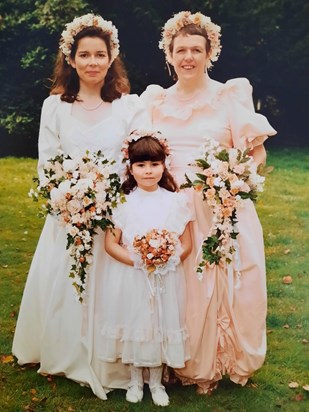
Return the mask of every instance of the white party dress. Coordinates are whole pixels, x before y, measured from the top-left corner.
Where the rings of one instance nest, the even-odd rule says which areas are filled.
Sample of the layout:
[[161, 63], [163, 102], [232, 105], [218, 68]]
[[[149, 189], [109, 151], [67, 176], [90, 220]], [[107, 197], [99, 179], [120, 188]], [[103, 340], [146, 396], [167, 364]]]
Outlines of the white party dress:
[[[160, 276], [148, 273], [141, 269], [121, 263], [110, 256], [110, 260], [103, 268], [105, 287], [101, 298], [104, 303], [100, 327], [102, 338], [99, 355], [104, 361], [114, 362], [119, 359], [124, 363], [142, 367], [156, 367], [163, 363], [176, 368], [184, 367], [185, 361], [189, 359], [188, 342], [188, 337], [185, 325], [185, 277], [182, 263], [178, 263], [175, 267]], [[183, 194], [170, 192], [160, 187], [155, 192], [148, 192], [136, 187], [127, 197], [127, 202], [119, 206], [114, 216], [115, 227], [121, 229], [123, 246], [129, 250], [133, 243], [135, 235], [143, 235], [153, 229], [165, 229], [180, 236], [191, 219], [191, 212], [187, 205], [187, 199]]]
[[[59, 223], [56, 217], [49, 215], [46, 219], [32, 262], [25, 287], [21, 304], [14, 337], [12, 352], [18, 359], [19, 364], [40, 363], [39, 374], [63, 374], [73, 380], [90, 386], [95, 394], [102, 399], [107, 399], [103, 386], [109, 386], [109, 376], [113, 374], [113, 370], [107, 370], [102, 362], [99, 362], [95, 354], [94, 330], [96, 311], [96, 291], [103, 287], [102, 269], [106, 255], [104, 251], [104, 235], [100, 228], [94, 240], [93, 261], [88, 278], [87, 304], [83, 305], [76, 300], [69, 272], [71, 265], [70, 255], [66, 249], [67, 240], [65, 230]], [[101, 150], [105, 155], [118, 159], [123, 139], [133, 130], [139, 126], [144, 126], [145, 116], [137, 96], [131, 95], [124, 96], [112, 102], [111, 115], [98, 123], [90, 126], [72, 116], [72, 104], [61, 101], [59, 95], [52, 95], [45, 100], [42, 108], [39, 138], [39, 160], [38, 167], [39, 175], [42, 176], [43, 164], [49, 159], [57, 155], [60, 148], [65, 154], [73, 156], [80, 152]]]

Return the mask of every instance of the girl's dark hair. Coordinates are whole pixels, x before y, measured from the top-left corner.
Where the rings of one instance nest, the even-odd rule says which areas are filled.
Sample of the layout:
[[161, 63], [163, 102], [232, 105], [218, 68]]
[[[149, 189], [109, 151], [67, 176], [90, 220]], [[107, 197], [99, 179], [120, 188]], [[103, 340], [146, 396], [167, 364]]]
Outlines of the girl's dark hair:
[[196, 25], [192, 23], [193, 24], [186, 25], [179, 30], [173, 37], [171, 42], [169, 46], [170, 53], [172, 54], [174, 45], [174, 39], [180, 35], [199, 35], [205, 38], [206, 42], [206, 50], [207, 56], [209, 53], [211, 48], [211, 44], [209, 39], [207, 33], [206, 29]]
[[157, 139], [151, 136], [144, 136], [136, 141], [132, 141], [129, 145], [128, 150], [128, 154], [131, 167], [127, 166], [126, 175], [126, 180], [123, 182], [122, 187], [125, 194], [129, 194], [133, 189], [137, 187], [137, 183], [134, 178], [132, 174], [130, 173], [130, 169], [134, 163], [146, 161], [161, 161], [164, 165], [164, 169], [161, 180], [158, 183], [159, 186], [169, 191], [173, 192], [178, 191], [178, 186], [174, 179], [167, 169], [165, 163], [166, 155], [163, 148], [160, 143]]
[[[65, 60], [65, 56], [60, 49], [58, 54], [52, 79], [52, 83], [51, 94], [61, 94], [61, 100], [72, 103], [76, 100], [80, 88], [79, 79], [76, 70]], [[101, 92], [101, 96], [104, 101], [109, 102], [121, 97], [122, 93], [126, 94], [130, 92], [130, 85], [125, 68], [121, 59], [118, 56], [113, 62], [108, 70]], [[71, 52], [71, 59], [75, 57], [78, 46], [79, 40], [85, 37], [97, 37], [103, 40], [106, 45], [109, 58], [111, 57], [110, 35], [98, 27], [90, 26], [79, 32], [75, 37]]]

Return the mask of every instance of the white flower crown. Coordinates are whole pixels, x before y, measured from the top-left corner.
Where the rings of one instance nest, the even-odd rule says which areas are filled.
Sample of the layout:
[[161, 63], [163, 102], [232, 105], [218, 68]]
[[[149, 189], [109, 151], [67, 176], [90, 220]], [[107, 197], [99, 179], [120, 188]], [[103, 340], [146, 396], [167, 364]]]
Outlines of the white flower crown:
[[125, 139], [121, 148], [122, 158], [122, 163], [126, 163], [130, 167], [129, 155], [128, 150], [130, 143], [134, 142], [144, 137], [151, 137], [157, 139], [163, 149], [166, 156], [165, 165], [169, 170], [171, 162], [171, 157], [172, 153], [167, 139], [162, 136], [161, 132], [157, 132], [146, 130], [135, 130]]
[[164, 50], [168, 63], [171, 63], [171, 58], [170, 45], [175, 36], [185, 26], [193, 24], [201, 28], [206, 30], [210, 45], [209, 60], [207, 64], [207, 68], [212, 67], [212, 62], [217, 61], [221, 51], [221, 45], [220, 41], [221, 33], [221, 27], [215, 24], [211, 21], [210, 17], [206, 16], [199, 12], [193, 14], [189, 11], [183, 11], [176, 14], [166, 22], [163, 28], [161, 39], [159, 43], [159, 48]]
[[104, 20], [101, 16], [95, 15], [91, 13], [78, 17], [74, 18], [72, 22], [66, 24], [66, 29], [62, 32], [59, 47], [62, 51], [65, 56], [66, 61], [70, 64], [70, 58], [72, 46], [75, 40], [75, 36], [81, 31], [87, 27], [91, 27], [92, 26], [96, 27], [101, 28], [103, 32], [110, 35], [111, 63], [114, 61], [119, 54], [119, 47], [118, 32], [116, 28], [111, 21]]

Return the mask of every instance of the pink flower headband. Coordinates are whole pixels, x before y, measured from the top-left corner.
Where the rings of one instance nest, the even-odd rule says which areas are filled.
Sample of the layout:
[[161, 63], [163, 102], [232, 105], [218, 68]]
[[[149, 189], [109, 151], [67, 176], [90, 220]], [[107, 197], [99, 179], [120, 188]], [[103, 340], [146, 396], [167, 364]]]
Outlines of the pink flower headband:
[[162, 136], [161, 132], [157, 132], [146, 130], [134, 130], [124, 141], [121, 149], [122, 157], [122, 163], [126, 163], [129, 167], [130, 165], [128, 149], [130, 144], [144, 137], [150, 137], [155, 138], [159, 142], [163, 149], [166, 156], [165, 164], [168, 170], [170, 168], [171, 158], [171, 150], [169, 145], [167, 139]]
[[220, 34], [221, 28], [211, 21], [210, 17], [206, 16], [199, 12], [193, 14], [189, 11], [183, 11], [176, 14], [166, 22], [163, 28], [161, 39], [159, 43], [159, 48], [164, 50], [167, 62], [171, 64], [171, 57], [170, 46], [174, 38], [183, 27], [193, 24], [201, 28], [206, 30], [208, 38], [210, 42], [210, 47], [209, 60], [207, 66], [208, 68], [212, 67], [212, 62], [217, 61], [221, 51], [221, 45], [220, 41], [221, 33]]
[[102, 31], [110, 36], [111, 64], [119, 54], [119, 47], [118, 32], [115, 26], [111, 22], [104, 19], [100, 16], [89, 13], [79, 17], [74, 18], [72, 22], [66, 24], [66, 29], [62, 32], [59, 47], [65, 56], [66, 61], [70, 64], [70, 58], [72, 47], [74, 43], [74, 39], [77, 34], [85, 28], [94, 26], [102, 29]]

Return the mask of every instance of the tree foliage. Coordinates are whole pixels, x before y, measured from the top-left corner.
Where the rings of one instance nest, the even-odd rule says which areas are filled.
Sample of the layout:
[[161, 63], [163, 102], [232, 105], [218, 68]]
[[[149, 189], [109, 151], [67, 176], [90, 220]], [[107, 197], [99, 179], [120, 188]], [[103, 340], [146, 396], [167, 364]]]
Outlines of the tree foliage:
[[0, 45], [1, 49], [0, 74], [3, 80], [0, 95], [0, 124], [15, 135], [31, 135], [36, 139], [41, 104], [49, 91], [48, 79], [51, 75], [60, 35], [64, 25], [78, 15], [93, 11], [112, 21], [118, 28], [122, 54], [128, 70], [133, 92], [140, 93], [149, 83], [158, 83], [164, 86], [170, 85], [172, 80], [168, 77], [163, 53], [157, 48], [161, 29], [165, 21], [175, 13], [182, 10], [200, 11], [211, 16], [212, 20], [222, 26], [222, 53], [212, 72], [211, 76], [222, 82], [233, 77], [248, 77], [254, 88], [254, 98], [261, 108], [262, 113], [266, 114], [287, 140], [290, 133], [300, 138], [306, 134], [305, 109], [309, 96], [309, 81], [307, 73], [309, 58], [309, 4], [304, 0], [253, 0], [249, 2], [245, 0], [168, 0], [116, 0], [112, 2], [105, 0], [73, 0], [66, 2], [59, 0], [36, 1], [28, 0], [11, 0], [10, 2], [0, 1]]

